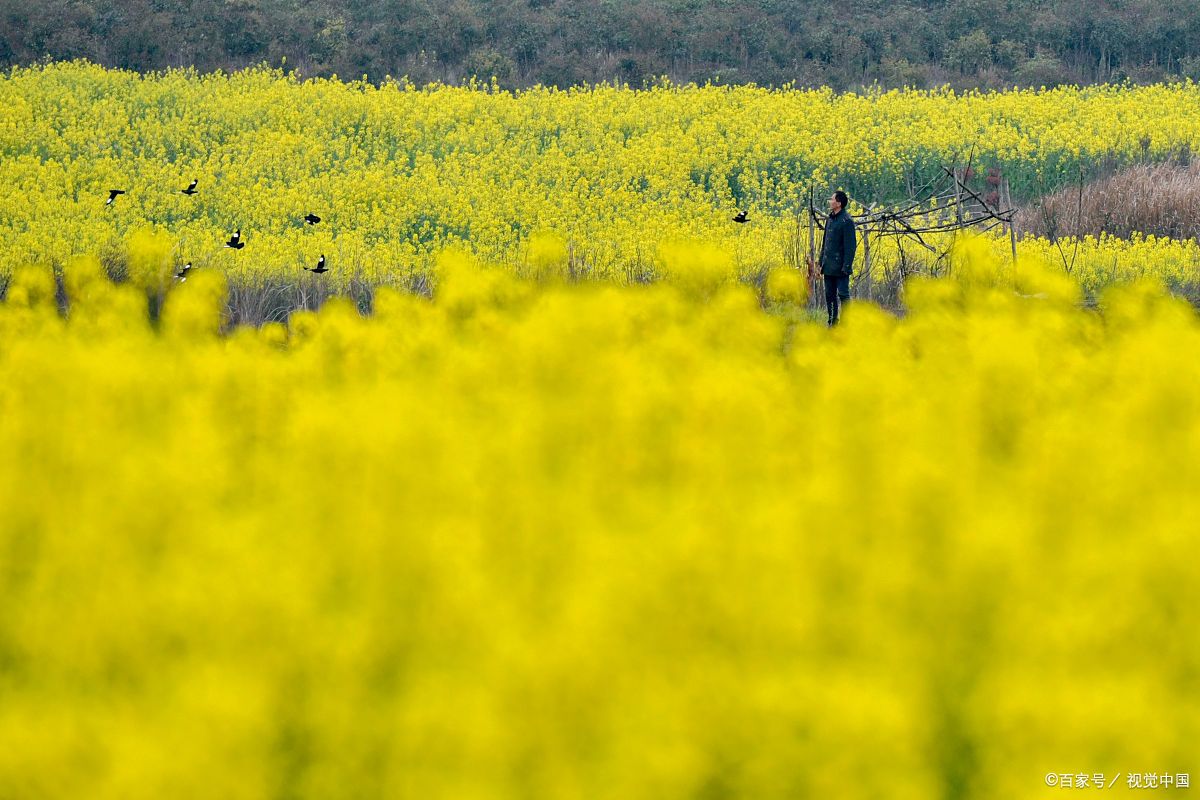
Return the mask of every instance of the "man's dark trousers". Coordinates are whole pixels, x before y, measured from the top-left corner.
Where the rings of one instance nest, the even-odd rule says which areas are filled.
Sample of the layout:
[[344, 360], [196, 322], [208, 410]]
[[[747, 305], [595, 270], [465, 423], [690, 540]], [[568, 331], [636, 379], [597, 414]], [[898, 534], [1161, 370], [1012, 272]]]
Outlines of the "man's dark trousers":
[[825, 291], [825, 296], [828, 312], [828, 324], [832, 326], [837, 324], [839, 316], [839, 306], [850, 300], [849, 282], [850, 284], [850, 275], [824, 275], [823, 279]]

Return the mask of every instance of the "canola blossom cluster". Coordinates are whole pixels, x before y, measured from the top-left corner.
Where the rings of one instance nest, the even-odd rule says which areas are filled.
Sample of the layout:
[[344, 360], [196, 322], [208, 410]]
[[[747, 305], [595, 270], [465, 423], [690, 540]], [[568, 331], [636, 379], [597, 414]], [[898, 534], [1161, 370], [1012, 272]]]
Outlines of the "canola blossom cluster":
[[171, 289], [152, 322], [143, 284], [110, 282], [96, 257], [67, 261], [59, 290], [49, 267], [16, 269], [0, 309], [0, 797], [7, 798], [651, 798], [1002, 798], [1043, 796], [1048, 772], [1188, 771], [1199, 739], [1200, 571], [1194, 521], [1200, 514], [1200, 323], [1192, 309], [1148, 278], [1105, 289], [1099, 310], [1080, 308], [1081, 286], [1055, 266], [1027, 258], [1015, 273], [981, 241], [962, 239], [951, 278], [910, 280], [904, 318], [853, 302], [832, 331], [785, 312], [806, 299], [796, 271], [775, 270], [757, 290], [731, 277], [733, 253], [680, 246], [663, 251], [665, 280], [641, 286], [572, 282], [552, 269], [535, 280], [455, 251], [439, 255], [433, 299], [382, 287], [368, 317], [340, 298], [279, 323], [221, 332], [226, 277], [210, 269]]
[[[862, 205], [910, 196], [949, 163], [995, 167], [1021, 198], [1075, 177], [1078, 167], [1102, 159], [1118, 163], [1188, 153], [1200, 144], [1200, 88], [1192, 84], [1000, 92], [902, 91], [837, 96], [832, 91], [659, 85], [643, 90], [614, 86], [508, 92], [488, 84], [416, 87], [404, 81], [301, 80], [296, 74], [262, 68], [226, 75], [180, 70], [144, 75], [73, 62], [14, 69], [0, 78], [0, 186], [0, 285], [20, 263], [61, 267], [76, 255], [97, 255], [115, 275], [127, 258], [130, 238], [143, 231], [171, 236], [174, 263], [216, 269], [237, 280], [268, 276], [291, 281], [327, 254], [326, 284], [340, 291], [356, 281], [372, 285], [423, 286], [438, 251], [464, 245], [486, 261], [525, 270], [542, 235], [565, 241], [570, 274], [627, 284], [661, 276], [660, 244], [682, 240], [704, 241], [733, 254], [734, 274], [757, 279], [795, 255], [796, 217], [814, 188], [819, 204], [830, 189], [842, 186]], [[1195, 269], [1198, 253], [1195, 243], [1172, 243], [1133, 255], [1116, 248], [1088, 262], [1080, 280], [1090, 298], [1115, 273], [1157, 275], [1170, 285], [1179, 264]], [[874, 270], [902, 260], [895, 239], [876, 244]], [[221, 245], [240, 227], [247, 247], [237, 252]], [[103, 203], [110, 189], [127, 190], [109, 207]], [[748, 211], [747, 225], [730, 224], [737, 209]], [[1042, 244], [1030, 238], [1019, 245], [1036, 253]], [[305, 225], [309, 212], [322, 218], [320, 225]], [[195, 179], [196, 195], [179, 192]]]

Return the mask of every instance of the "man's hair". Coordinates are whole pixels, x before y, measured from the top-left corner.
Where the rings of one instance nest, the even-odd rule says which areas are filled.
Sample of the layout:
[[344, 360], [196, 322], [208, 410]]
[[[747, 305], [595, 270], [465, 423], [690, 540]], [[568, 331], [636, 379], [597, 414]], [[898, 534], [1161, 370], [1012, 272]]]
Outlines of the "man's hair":
[[845, 209], [848, 205], [848, 197], [845, 192], [841, 190], [834, 191], [834, 197], [840, 204], [842, 209]]

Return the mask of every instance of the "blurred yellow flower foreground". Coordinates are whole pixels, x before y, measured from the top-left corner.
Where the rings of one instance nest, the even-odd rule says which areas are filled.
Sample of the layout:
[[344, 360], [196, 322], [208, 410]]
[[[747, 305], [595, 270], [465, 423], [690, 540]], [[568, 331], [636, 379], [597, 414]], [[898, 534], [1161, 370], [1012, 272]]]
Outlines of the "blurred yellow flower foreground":
[[1194, 766], [1200, 719], [1197, 706], [1200, 480], [1200, 332], [1195, 312], [1149, 283], [1109, 289], [1100, 313], [1079, 308], [1076, 288], [1022, 263], [1016, 275], [970, 247], [954, 278], [909, 285], [904, 319], [854, 304], [834, 331], [779, 312], [798, 284], [776, 275], [761, 299], [683, 247], [670, 281], [645, 287], [523, 281], [455, 255], [442, 256], [434, 301], [381, 289], [366, 319], [344, 300], [279, 324], [218, 334], [223, 279], [202, 270], [169, 292], [160, 320], [150, 323], [144, 289], [109, 283], [94, 260], [69, 263], [59, 296], [48, 272], [16, 271], [0, 318], [0, 798], [1008, 798], [1051, 796], [1046, 773], [1183, 772]]

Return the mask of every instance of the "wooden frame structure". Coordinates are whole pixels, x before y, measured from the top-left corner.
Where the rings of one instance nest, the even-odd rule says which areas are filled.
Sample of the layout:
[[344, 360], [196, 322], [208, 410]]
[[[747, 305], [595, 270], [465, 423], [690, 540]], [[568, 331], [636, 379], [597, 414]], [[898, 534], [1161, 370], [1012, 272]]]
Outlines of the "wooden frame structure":
[[[1003, 225], [1008, 231], [1014, 264], [1017, 257], [1016, 249], [1017, 235], [1014, 222], [1015, 210], [1012, 206], [1006, 181], [999, 181], [996, 192], [1005, 207], [989, 203], [966, 183], [972, 174], [970, 163], [964, 168], [942, 166], [939, 174], [901, 205], [892, 207], [867, 206], [865, 213], [852, 217], [861, 240], [862, 264], [858, 286], [865, 280], [860, 296], [872, 297], [871, 242], [883, 237], [893, 236], [908, 239], [937, 256], [939, 261], [947, 257], [948, 251], [940, 251], [924, 239], [926, 235], [972, 229], [986, 232]], [[815, 305], [820, 294], [817, 243], [817, 231], [825, 231], [825, 217], [815, 207], [815, 188], [810, 185], [807, 214], [797, 213], [795, 252], [801, 252], [802, 219], [807, 216], [809, 295]]]

